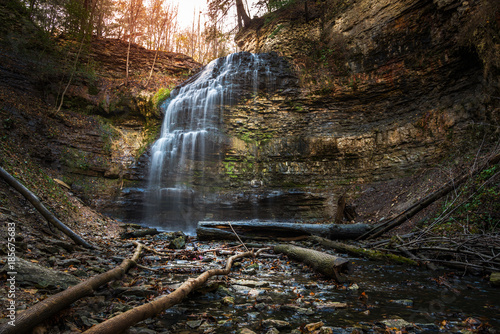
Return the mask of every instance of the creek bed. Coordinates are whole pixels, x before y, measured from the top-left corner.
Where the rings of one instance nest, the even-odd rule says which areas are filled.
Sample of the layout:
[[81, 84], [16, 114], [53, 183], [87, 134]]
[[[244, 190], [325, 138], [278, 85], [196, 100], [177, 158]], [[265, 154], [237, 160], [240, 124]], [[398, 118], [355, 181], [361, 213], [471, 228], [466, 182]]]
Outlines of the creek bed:
[[[282, 257], [269, 259], [245, 259], [234, 269], [229, 278], [220, 278], [211, 281], [207, 288], [190, 296], [182, 303], [166, 311], [158, 320], [173, 333], [236, 333], [246, 328], [257, 333], [295, 333], [306, 332], [304, 325], [323, 322], [322, 333], [381, 332], [392, 329], [418, 333], [458, 332], [488, 328], [493, 334], [495, 328], [500, 328], [500, 290], [491, 287], [481, 277], [463, 276], [461, 272], [446, 270], [431, 271], [400, 265], [391, 265], [353, 258], [353, 271], [348, 276], [349, 282], [338, 284], [331, 280], [327, 281], [304, 266]], [[171, 274], [164, 283], [183, 281], [192, 276]]]

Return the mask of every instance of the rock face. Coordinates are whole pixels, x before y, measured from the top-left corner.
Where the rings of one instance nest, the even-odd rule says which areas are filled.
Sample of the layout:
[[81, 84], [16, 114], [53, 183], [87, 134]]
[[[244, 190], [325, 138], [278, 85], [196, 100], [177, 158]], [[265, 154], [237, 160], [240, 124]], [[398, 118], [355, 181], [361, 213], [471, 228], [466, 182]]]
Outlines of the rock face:
[[[272, 20], [258, 19], [237, 35], [236, 40], [242, 50], [254, 52], [277, 52], [290, 59], [300, 80], [300, 86], [289, 85], [289, 94], [259, 92], [257, 97], [246, 98], [224, 111], [224, 124], [229, 144], [224, 153], [221, 173], [228, 187], [220, 192], [222, 198], [227, 198], [228, 208], [239, 208], [250, 217], [307, 219], [332, 217], [336, 208], [336, 199], [349, 185], [384, 181], [403, 176], [438, 162], [451, 147], [459, 147], [470, 143], [474, 122], [490, 122], [498, 119], [498, 112], [489, 94], [498, 89], [498, 78], [488, 81], [484, 76], [482, 60], [473, 50], [460, 45], [461, 27], [468, 24], [476, 8], [463, 1], [372, 1], [354, 1], [326, 2], [316, 5], [309, 4], [307, 19], [302, 7], [294, 7], [275, 13]], [[224, 215], [221, 210], [208, 215]]]

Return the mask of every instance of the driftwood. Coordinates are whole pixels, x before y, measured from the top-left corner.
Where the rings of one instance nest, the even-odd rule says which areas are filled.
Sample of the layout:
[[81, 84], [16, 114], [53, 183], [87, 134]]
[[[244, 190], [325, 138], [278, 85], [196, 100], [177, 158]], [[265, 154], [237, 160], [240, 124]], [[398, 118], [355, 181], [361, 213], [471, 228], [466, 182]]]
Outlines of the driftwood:
[[236, 259], [244, 257], [255, 256], [265, 249], [261, 249], [255, 253], [253, 252], [245, 252], [230, 257], [227, 262], [225, 269], [212, 269], [205, 272], [196, 278], [190, 278], [174, 291], [167, 295], [158, 298], [150, 302], [134, 308], [127, 311], [88, 329], [85, 333], [89, 334], [102, 333], [110, 333], [108, 334], [120, 333], [137, 323], [146, 319], [152, 317], [181, 302], [190, 292], [203, 285], [211, 276], [225, 275], [229, 274], [233, 263]]
[[287, 244], [281, 244], [274, 247], [274, 252], [284, 254], [311, 267], [315, 271], [322, 274], [327, 277], [335, 279], [339, 282], [343, 282], [344, 280], [340, 274], [349, 270], [349, 260], [344, 258], [334, 256], [326, 253]]
[[135, 265], [139, 258], [143, 246], [139, 244], [136, 249], [135, 253], [131, 259], [125, 259], [118, 267], [101, 274], [88, 279], [59, 293], [49, 297], [31, 307], [25, 311], [18, 314], [15, 321], [15, 327], [6, 323], [0, 326], [0, 333], [6, 334], [13, 333], [28, 333], [39, 324], [63, 309], [67, 307], [72, 303], [81, 298], [92, 294], [97, 288], [113, 280], [119, 279], [131, 268]]
[[0, 176], [11, 186], [24, 196], [47, 221], [56, 227], [60, 230], [70, 238], [77, 244], [81, 245], [87, 248], [95, 248], [90, 244], [88, 243], [77, 234], [69, 228], [51, 213], [40, 201], [35, 194], [34, 194], [17, 180], [1, 167], [0, 168]]
[[236, 221], [231, 222], [223, 221], [199, 221], [197, 228], [197, 235], [199, 240], [218, 240], [222, 239], [231, 240], [237, 240], [236, 233], [243, 239], [268, 239], [291, 238], [305, 236], [316, 235], [332, 239], [353, 239], [360, 236], [372, 228], [372, 226], [367, 224], [314, 224], [294, 223], [272, 222]]
[[124, 232], [120, 234], [120, 238], [123, 239], [137, 238], [144, 237], [150, 235], [155, 235], [161, 233], [155, 228], [147, 228], [145, 229], [139, 229], [137, 230]]
[[352, 255], [359, 256], [374, 260], [381, 260], [399, 263], [411, 265], [418, 265], [418, 262], [412, 259], [397, 255], [393, 254], [384, 253], [380, 251], [363, 248], [350, 245], [343, 243], [338, 242], [315, 236], [312, 236], [308, 238], [313, 241], [317, 242], [324, 246], [335, 250], [340, 252], [347, 253]]

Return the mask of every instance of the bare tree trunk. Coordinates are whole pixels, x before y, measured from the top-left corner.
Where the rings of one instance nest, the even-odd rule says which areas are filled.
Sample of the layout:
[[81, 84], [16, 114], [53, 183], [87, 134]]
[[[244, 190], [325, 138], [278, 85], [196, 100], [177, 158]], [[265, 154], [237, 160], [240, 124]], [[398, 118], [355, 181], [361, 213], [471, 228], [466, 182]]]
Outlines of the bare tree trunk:
[[0, 332], [4, 334], [17, 333], [15, 334], [31, 332], [32, 329], [42, 322], [68, 306], [72, 303], [81, 298], [90, 295], [99, 287], [109, 282], [120, 278], [131, 268], [136, 265], [143, 247], [143, 244], [138, 244], [135, 253], [131, 259], [126, 259], [117, 267], [102, 274], [95, 276], [84, 281], [57, 294], [49, 297], [23, 312], [18, 314], [16, 318], [15, 327], [5, 323], [0, 328]]
[[76, 243], [90, 249], [95, 248], [90, 244], [88, 243], [53, 215], [41, 202], [36, 195], [29, 190], [17, 180], [1, 167], [0, 168], [0, 176], [11, 186], [24, 196], [42, 215], [47, 221], [59, 229]]
[[120, 333], [137, 323], [146, 319], [152, 317], [181, 302], [190, 292], [206, 283], [209, 278], [213, 276], [225, 275], [229, 274], [234, 261], [239, 258], [251, 256], [255, 256], [265, 249], [261, 249], [257, 253], [249, 252], [241, 253], [230, 257], [227, 262], [225, 269], [212, 269], [205, 272], [196, 278], [190, 278], [174, 291], [166, 296], [163, 296], [146, 304], [141, 305], [92, 327], [83, 333], [89, 334], [102, 333], [110, 333], [108, 334]]
[[200, 240], [235, 239], [234, 233], [232, 233], [231, 225], [242, 238], [268, 239], [283, 238], [288, 238], [302, 236], [317, 235], [331, 239], [353, 239], [358, 237], [373, 227], [367, 224], [315, 224], [293, 223], [236, 221], [232, 222], [222, 221], [199, 221], [197, 228], [197, 235]]
[[251, 20], [246, 11], [243, 4], [242, 0], [236, 0], [236, 5], [238, 20], [238, 24], [239, 30], [240, 28], [248, 26]]
[[322, 274], [327, 277], [335, 279], [339, 282], [343, 282], [345, 280], [341, 277], [340, 273], [349, 269], [349, 259], [337, 257], [323, 252], [286, 244], [282, 244], [274, 247], [274, 251], [278, 253], [282, 253], [311, 267], [317, 272]]
[[339, 242], [330, 240], [316, 236], [312, 236], [308, 238], [313, 241], [317, 242], [324, 246], [335, 250], [341, 252], [363, 257], [374, 260], [384, 260], [399, 263], [413, 265], [418, 265], [418, 262], [409, 258], [397, 255], [384, 253], [377, 251], [354, 246]]
[[341, 195], [338, 201], [337, 209], [335, 217], [335, 224], [341, 224], [344, 216], [344, 212], [346, 204], [346, 195], [344, 194], [342, 195]]

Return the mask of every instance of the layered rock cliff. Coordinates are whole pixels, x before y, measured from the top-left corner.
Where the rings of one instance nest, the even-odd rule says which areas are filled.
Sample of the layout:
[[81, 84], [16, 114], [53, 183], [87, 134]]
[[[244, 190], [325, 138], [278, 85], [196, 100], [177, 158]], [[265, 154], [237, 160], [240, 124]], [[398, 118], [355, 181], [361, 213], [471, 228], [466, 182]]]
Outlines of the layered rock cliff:
[[[256, 98], [249, 98], [225, 111], [224, 122], [231, 144], [225, 153], [222, 170], [229, 185], [223, 192], [227, 198], [236, 198], [234, 207], [249, 208], [266, 218], [292, 218], [299, 219], [332, 217], [338, 196], [352, 186], [394, 180], [435, 164], [452, 151], [463, 152], [470, 148], [498, 123], [498, 81], [496, 64], [485, 74], [485, 64], [489, 61], [478, 48], [466, 42], [478, 13], [485, 10], [479, 2], [408, 0], [389, 0], [379, 1], [359, 0], [355, 1], [329, 1], [314, 3], [297, 2], [265, 17], [256, 19], [236, 36], [236, 42], [242, 50], [253, 52], [277, 52], [289, 59], [301, 84], [289, 87], [295, 94], [267, 94], [263, 92]], [[498, 33], [498, 20], [489, 23]]]

